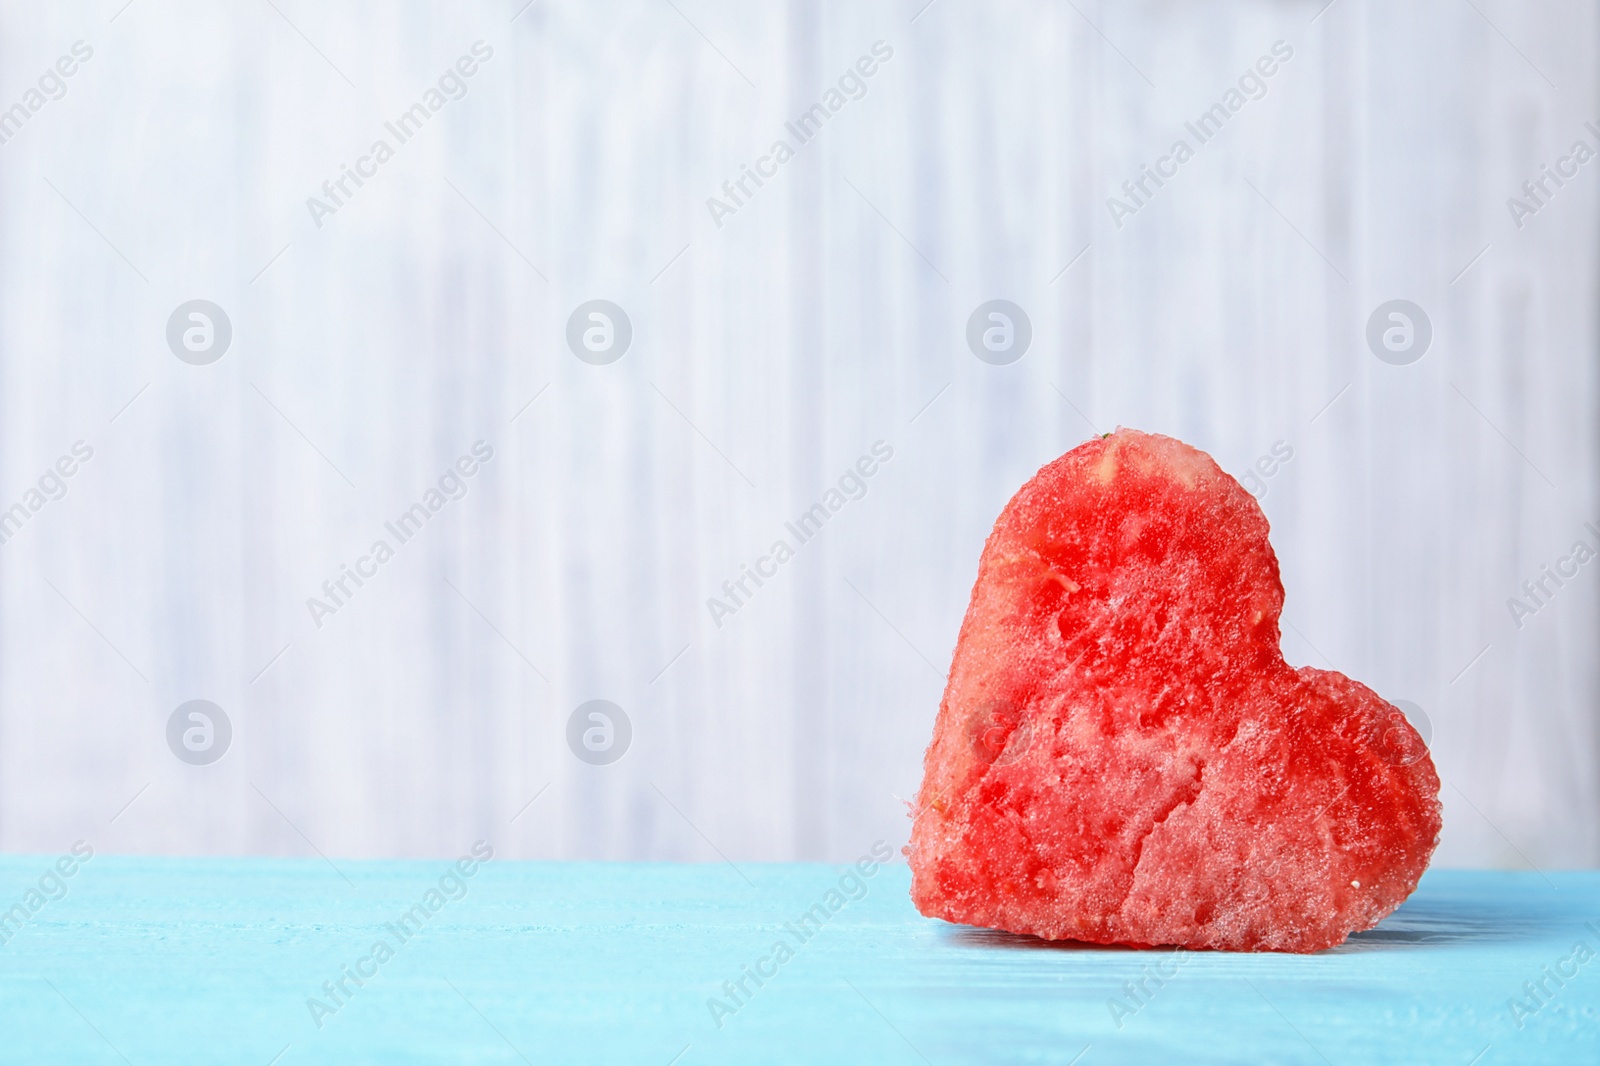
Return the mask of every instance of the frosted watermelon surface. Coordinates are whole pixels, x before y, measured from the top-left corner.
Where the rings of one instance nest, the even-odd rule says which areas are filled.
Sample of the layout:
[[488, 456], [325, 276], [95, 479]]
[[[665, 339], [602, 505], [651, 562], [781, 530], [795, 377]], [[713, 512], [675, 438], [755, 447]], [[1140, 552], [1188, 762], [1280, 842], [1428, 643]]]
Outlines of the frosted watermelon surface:
[[1317, 952], [1377, 923], [1412, 893], [1436, 846], [1441, 825], [1438, 778], [1424, 742], [1396, 708], [1343, 674], [1287, 664], [1280, 650], [1279, 620], [1284, 594], [1264, 515], [1253, 497], [1206, 454], [1172, 438], [1121, 429], [1083, 444], [1043, 468], [1008, 502], [985, 546], [926, 760], [908, 848], [914, 903], [925, 916], [1053, 939], [1250, 951]]

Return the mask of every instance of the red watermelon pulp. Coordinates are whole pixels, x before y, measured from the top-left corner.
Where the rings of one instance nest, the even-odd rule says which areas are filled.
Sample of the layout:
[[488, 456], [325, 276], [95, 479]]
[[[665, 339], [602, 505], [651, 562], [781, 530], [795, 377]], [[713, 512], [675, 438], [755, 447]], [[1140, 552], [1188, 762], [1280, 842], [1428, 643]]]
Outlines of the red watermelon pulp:
[[909, 847], [913, 902], [925, 916], [1053, 939], [1251, 951], [1316, 952], [1376, 924], [1412, 893], [1437, 844], [1440, 827], [1439, 781], [1426, 747], [1398, 709], [1344, 674], [1288, 665], [1279, 648], [1283, 590], [1264, 515], [1253, 497], [1204, 453], [1170, 438], [1123, 429], [1083, 444], [1043, 468], [1007, 504], [985, 546], [929, 749]]

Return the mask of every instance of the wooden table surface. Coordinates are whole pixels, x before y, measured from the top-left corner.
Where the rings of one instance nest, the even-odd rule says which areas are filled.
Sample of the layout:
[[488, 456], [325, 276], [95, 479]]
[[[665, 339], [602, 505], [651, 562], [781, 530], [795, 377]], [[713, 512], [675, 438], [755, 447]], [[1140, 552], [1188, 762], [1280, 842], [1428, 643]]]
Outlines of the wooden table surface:
[[452, 879], [452, 862], [93, 857], [69, 878], [48, 878], [55, 857], [0, 857], [0, 906], [18, 905], [0, 933], [0, 1063], [483, 1063], [608, 1062], [690, 1066], [708, 1062], [925, 1063], [1297, 1062], [1586, 1063], [1600, 1062], [1600, 873], [1431, 872], [1399, 913], [1338, 949], [1312, 957], [1118, 950], [1035, 941], [923, 919], [908, 903], [908, 870], [897, 863], [860, 882], [840, 878], [846, 868], [806, 864], [717, 865], [488, 862]]

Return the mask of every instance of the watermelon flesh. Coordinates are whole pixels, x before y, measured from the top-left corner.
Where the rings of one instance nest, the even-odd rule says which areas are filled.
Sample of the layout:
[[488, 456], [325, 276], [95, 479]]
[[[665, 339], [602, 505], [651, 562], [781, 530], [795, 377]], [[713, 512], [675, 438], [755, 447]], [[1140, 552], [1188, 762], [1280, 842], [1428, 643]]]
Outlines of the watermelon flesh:
[[1008, 502], [985, 546], [925, 762], [907, 854], [915, 906], [926, 916], [1051, 939], [1248, 951], [1312, 952], [1333, 946], [1388, 915], [1413, 891], [1435, 848], [1441, 825], [1438, 778], [1424, 742], [1396, 708], [1342, 673], [1288, 666], [1279, 648], [1283, 590], [1264, 515], [1253, 497], [1204, 453], [1172, 438], [1121, 429], [1083, 444], [1043, 468]]

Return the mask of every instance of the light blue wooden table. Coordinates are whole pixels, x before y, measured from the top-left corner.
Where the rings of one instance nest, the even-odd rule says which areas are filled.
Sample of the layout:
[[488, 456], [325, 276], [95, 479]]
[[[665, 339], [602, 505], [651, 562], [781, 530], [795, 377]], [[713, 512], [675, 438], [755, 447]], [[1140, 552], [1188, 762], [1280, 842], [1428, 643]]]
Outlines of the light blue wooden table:
[[[905, 866], [885, 867], [834, 914], [825, 907], [843, 869], [821, 865], [578, 864], [489, 862], [439, 895], [437, 913], [427, 913], [427, 896], [451, 863], [139, 859], [97, 856], [66, 880], [67, 895], [46, 902], [0, 945], [0, 1062], [35, 1064], [608, 1062], [692, 1066], [699, 1063], [1280, 1062], [1594, 1063], [1600, 1060], [1600, 873], [1429, 872], [1415, 897], [1379, 928], [1319, 957], [1151, 953], [1049, 944], [925, 920], [909, 906]], [[54, 859], [13, 855], [0, 859], [0, 907], [26, 900]], [[829, 919], [806, 938], [785, 927], [819, 902]], [[387, 926], [421, 903], [407, 940]], [[746, 992], [734, 1000], [722, 986], [743, 979]], [[371, 950], [381, 940], [394, 954], [380, 963]], [[712, 996], [734, 1010], [713, 1020]], [[310, 998], [333, 1010], [314, 1022]], [[774, 943], [798, 945], [779, 963]], [[358, 987], [343, 968], [369, 973]], [[1513, 996], [1531, 1010], [1514, 1019]], [[757, 986], [746, 966], [770, 974]]]

